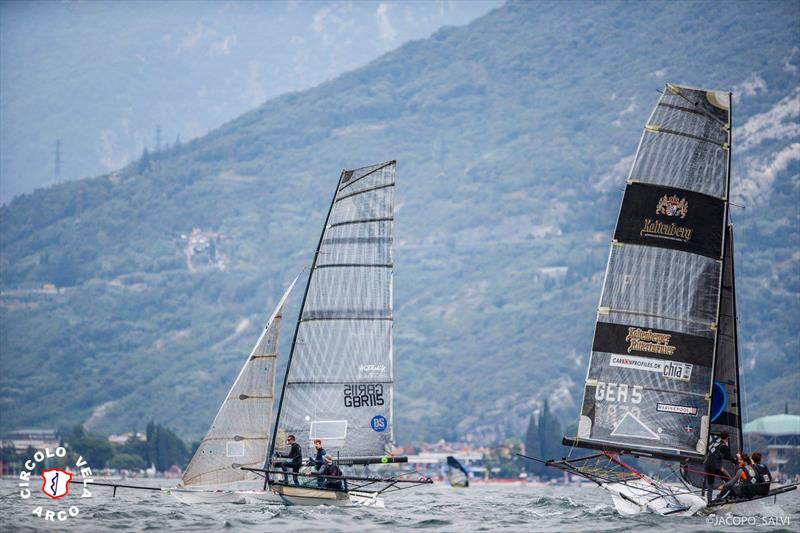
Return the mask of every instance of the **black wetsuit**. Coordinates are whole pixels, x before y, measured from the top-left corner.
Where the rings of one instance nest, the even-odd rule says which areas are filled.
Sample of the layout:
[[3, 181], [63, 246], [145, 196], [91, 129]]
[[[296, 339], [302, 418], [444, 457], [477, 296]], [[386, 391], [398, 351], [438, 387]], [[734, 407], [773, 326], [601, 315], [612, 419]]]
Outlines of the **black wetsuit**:
[[[342, 472], [336, 464], [331, 463], [323, 467], [322, 471], [320, 473], [326, 476], [343, 476]], [[325, 488], [339, 490], [344, 490], [343, 484], [343, 480], [336, 479], [324, 478], [325, 481], [324, 486]]]
[[[314, 466], [315, 472], [321, 474], [324, 467], [324, 456], [327, 454], [325, 448], [319, 448], [316, 452], [315, 456], [311, 460]], [[321, 487], [323, 484], [324, 478], [317, 478], [317, 485]]]
[[[288, 460], [279, 462], [278, 465], [285, 472], [288, 467], [294, 472], [293, 477], [293, 481], [295, 485], [299, 485], [297, 473], [300, 469], [302, 465], [302, 450], [300, 446], [297, 442], [290, 444], [292, 445], [288, 454], [277, 453], [277, 457], [287, 458]], [[284, 482], [288, 482], [288, 476], [284, 474]]]
[[722, 467], [722, 461], [727, 460], [735, 463], [736, 459], [732, 455], [727, 442], [723, 442], [719, 437], [715, 436], [713, 441], [709, 445], [709, 450], [704, 465], [705, 479], [703, 493], [707, 492], [707, 500], [710, 504], [712, 500], [713, 489], [714, 485], [725, 479], [726, 473]]
[[765, 496], [769, 494], [770, 486], [772, 481], [771, 474], [767, 466], [759, 463], [753, 465], [755, 472], [752, 480], [753, 482], [753, 496]]

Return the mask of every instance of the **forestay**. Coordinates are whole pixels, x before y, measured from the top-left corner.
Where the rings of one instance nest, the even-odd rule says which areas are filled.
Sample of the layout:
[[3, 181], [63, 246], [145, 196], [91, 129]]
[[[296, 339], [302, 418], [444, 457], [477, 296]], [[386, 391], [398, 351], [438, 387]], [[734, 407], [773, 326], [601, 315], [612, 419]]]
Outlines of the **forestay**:
[[272, 411], [275, 379], [275, 366], [279, 345], [279, 336], [284, 305], [297, 279], [295, 278], [276, 306], [255, 346], [251, 352], [181, 479], [179, 487], [219, 489], [259, 489], [263, 483], [258, 474], [240, 469], [241, 466], [258, 467], [263, 465], [266, 455]]
[[382, 456], [390, 450], [393, 435], [392, 420], [393, 383], [392, 330], [393, 213], [395, 161], [342, 172], [314, 259], [290, 355], [275, 431], [276, 435], [295, 435], [306, 456], [311, 455], [313, 439], [320, 438], [329, 453], [347, 457]]
[[598, 313], [577, 438], [566, 442], [582, 447], [642, 453], [669, 458], [702, 457], [706, 450], [710, 419], [710, 397], [717, 339], [723, 252], [725, 244], [730, 158], [730, 94], [667, 85], [644, 129], [627, 184], [613, 240]]

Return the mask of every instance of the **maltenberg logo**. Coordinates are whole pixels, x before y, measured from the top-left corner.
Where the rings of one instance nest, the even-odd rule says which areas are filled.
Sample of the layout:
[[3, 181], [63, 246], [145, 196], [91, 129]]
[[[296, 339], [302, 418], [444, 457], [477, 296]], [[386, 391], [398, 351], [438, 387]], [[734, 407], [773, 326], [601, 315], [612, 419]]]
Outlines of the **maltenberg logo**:
[[[60, 468], [44, 469], [41, 474], [42, 481], [40, 490], [48, 499], [66, 501], [61, 499], [69, 495], [70, 483], [74, 474]], [[31, 475], [46, 459], [66, 457], [66, 449], [62, 447], [57, 447], [54, 452], [47, 448], [43, 451], [36, 451], [33, 456], [24, 463], [25, 470], [20, 472], [19, 477], [20, 497], [24, 500], [29, 500], [33, 496]], [[59, 507], [47, 509], [40, 504], [32, 510], [32, 514], [47, 521], [64, 521], [71, 517], [79, 516], [80, 510], [73, 500], [71, 505], [67, 502]], [[93, 495], [88, 489], [87, 484], [92, 482], [93, 474], [91, 468], [83, 457], [80, 455], [73, 468], [83, 477], [83, 485], [79, 498], [89, 498]]]

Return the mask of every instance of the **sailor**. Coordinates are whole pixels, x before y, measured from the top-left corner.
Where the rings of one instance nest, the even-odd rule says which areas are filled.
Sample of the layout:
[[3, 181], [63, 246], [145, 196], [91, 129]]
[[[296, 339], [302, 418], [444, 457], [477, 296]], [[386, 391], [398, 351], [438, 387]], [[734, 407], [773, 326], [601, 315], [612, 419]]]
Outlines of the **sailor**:
[[[320, 473], [325, 476], [344, 476], [341, 470], [335, 462], [333, 457], [330, 455], [324, 455], [323, 459], [324, 461], [324, 465]], [[325, 488], [337, 490], [345, 490], [343, 484], [343, 479], [320, 478], [325, 480], [323, 487]]]
[[287, 459], [288, 460], [276, 462], [276, 466], [280, 467], [284, 472], [284, 483], [288, 483], [288, 476], [286, 472], [287, 467], [294, 471], [293, 478], [294, 485], [299, 485], [297, 473], [302, 465], [302, 451], [301, 446], [297, 443], [294, 435], [288, 435], [287, 439], [290, 449], [288, 453], [277, 452], [276, 456]]
[[761, 463], [762, 455], [760, 452], [754, 452], [751, 457], [753, 464], [753, 468], [755, 471], [755, 475], [752, 480], [753, 482], [753, 496], [765, 496], [769, 495], [770, 485], [772, 481], [771, 474], [768, 467]]
[[[309, 465], [314, 467], [313, 473], [320, 474], [324, 466], [324, 458], [327, 453], [325, 449], [323, 448], [321, 439], [314, 439], [313, 443], [316, 451], [315, 456], [309, 459]], [[317, 478], [317, 486], [323, 486], [324, 478]], [[306, 475], [311, 475], [313, 472], [307, 472]]]
[[703, 493], [707, 492], [707, 501], [711, 503], [715, 483], [729, 476], [722, 465], [723, 459], [735, 463], [736, 459], [731, 454], [730, 448], [728, 443], [729, 435], [728, 431], [723, 431], [717, 436], [713, 436], [708, 447], [708, 452], [704, 464], [705, 481], [704, 482]]
[[720, 501], [726, 499], [731, 499], [732, 497], [741, 498], [747, 498], [751, 497], [751, 480], [755, 472], [751, 463], [750, 457], [746, 454], [737, 454], [738, 464], [739, 468], [731, 479], [719, 487], [720, 493], [718, 497], [715, 501]]

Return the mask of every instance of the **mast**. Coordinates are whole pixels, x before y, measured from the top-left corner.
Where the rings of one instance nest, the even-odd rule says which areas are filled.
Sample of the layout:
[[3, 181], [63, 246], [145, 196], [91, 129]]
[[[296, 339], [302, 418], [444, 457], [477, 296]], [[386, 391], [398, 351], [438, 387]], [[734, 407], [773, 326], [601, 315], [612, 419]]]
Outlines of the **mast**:
[[[267, 469], [271, 469], [275, 448], [275, 440], [277, 436], [279, 420], [285, 394], [286, 386], [295, 349], [299, 329], [311, 282], [311, 278], [315, 268], [324, 236], [336, 198], [341, 181], [346, 171], [342, 169], [336, 190], [333, 195], [321, 234], [317, 245], [309, 272], [304, 293], [299, 312], [288, 359], [281, 388], [281, 394], [279, 399], [278, 408], [274, 423], [267, 456]], [[265, 490], [268, 480], [268, 476], [265, 476], [264, 485]]]

